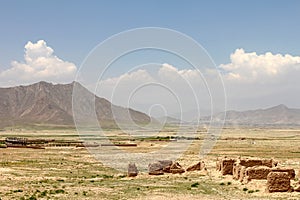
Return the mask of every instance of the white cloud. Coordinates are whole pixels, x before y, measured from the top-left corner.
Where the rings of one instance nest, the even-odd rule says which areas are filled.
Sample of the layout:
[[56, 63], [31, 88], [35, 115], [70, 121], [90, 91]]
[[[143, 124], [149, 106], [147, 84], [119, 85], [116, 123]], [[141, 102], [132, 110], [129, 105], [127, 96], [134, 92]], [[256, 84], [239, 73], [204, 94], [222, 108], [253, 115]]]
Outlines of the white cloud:
[[183, 114], [185, 115], [189, 114], [189, 116], [181, 116], [184, 118], [196, 118], [197, 110], [197, 105], [199, 98], [202, 104], [200, 108], [208, 108], [210, 103], [210, 97], [206, 89], [205, 83], [202, 81], [200, 73], [194, 69], [183, 69], [181, 70], [169, 64], [163, 63], [158, 69], [153, 71], [152, 65], [145, 69], [141, 69], [120, 75], [121, 76], [106, 79], [101, 81], [98, 85], [96, 93], [101, 96], [106, 98], [115, 104], [138, 109], [148, 114], [151, 109], [152, 105], [159, 105], [163, 107], [168, 114], [181, 113], [181, 108], [185, 111], [194, 110], [193, 114], [187, 113]]
[[[138, 70], [123, 74], [117, 77], [110, 78], [100, 81], [99, 86], [99, 95], [111, 99], [113, 95], [116, 95], [116, 91], [122, 90], [122, 93], [130, 94], [134, 90], [142, 86], [153, 85], [162, 85], [171, 90], [178, 92], [182, 90], [181, 92], [187, 92], [187, 88], [192, 87], [202, 81], [200, 73], [196, 70], [192, 69], [186, 69], [180, 70], [170, 64], [164, 63], [160, 67], [156, 72], [149, 73], [150, 69], [138, 69]], [[163, 94], [157, 94], [157, 99]]]
[[265, 79], [279, 78], [284, 75], [293, 71], [300, 71], [300, 57], [296, 56], [276, 54], [273, 54], [269, 52], [259, 55], [255, 52], [247, 53], [242, 49], [237, 49], [230, 57], [232, 63], [219, 65], [221, 69], [225, 70], [225, 77], [229, 80], [252, 81], [269, 81]]
[[[151, 82], [163, 84], [174, 92], [180, 98], [185, 110], [195, 108], [195, 102], [192, 102], [194, 93], [193, 95], [192, 88], [197, 93], [200, 105], [200, 108], [210, 108], [209, 102], [210, 98], [204, 81], [206, 81], [210, 91], [217, 100], [212, 101], [214, 107], [222, 104], [222, 91], [219, 76], [223, 79], [226, 91], [228, 109], [254, 109], [262, 107], [267, 107], [283, 103], [293, 107], [300, 107], [299, 101], [300, 87], [300, 57], [298, 56], [276, 54], [270, 53], [259, 54], [255, 52], [248, 53], [241, 49], [237, 49], [230, 57], [231, 63], [220, 65], [221, 75], [217, 70], [209, 68], [204, 68], [201, 73], [195, 69], [179, 69], [167, 63], [162, 64], [156, 73], [149, 73], [151, 70], [142, 69], [113, 78], [102, 81], [101, 95], [111, 100], [117, 104], [126, 106], [132, 91], [147, 82]], [[131, 106], [147, 112], [147, 106], [141, 104], [143, 104], [160, 103], [168, 108], [169, 113], [174, 113], [178, 105], [170, 100], [174, 97], [165, 95], [170, 91], [162, 89], [144, 87], [135, 96], [135, 103], [140, 106], [130, 105]], [[115, 87], [118, 88], [111, 99]]]
[[175, 67], [165, 62], [159, 70], [158, 74], [161, 79], [171, 81], [177, 81], [179, 80], [184, 81], [193, 82], [201, 80], [201, 77], [200, 72], [195, 69], [187, 69], [179, 70]]
[[25, 46], [25, 53], [23, 62], [15, 61], [11, 62], [11, 67], [4, 71], [0, 72], [0, 78], [2, 86], [8, 86], [20, 84], [26, 84], [35, 82], [43, 80], [43, 81], [56, 82], [62, 82], [64, 83], [72, 81], [77, 70], [75, 64], [63, 60], [54, 55], [54, 51], [50, 46], [49, 48], [44, 40], [40, 40], [36, 43], [28, 42]]
[[122, 76], [117, 77], [109, 78], [101, 82], [101, 84], [105, 84], [107, 86], [114, 86], [120, 81], [121, 81], [127, 84], [125, 85], [131, 84], [142, 83], [146, 81], [153, 81], [153, 79], [149, 73], [145, 70], [143, 69], [139, 69], [139, 70], [131, 72], [132, 73], [127, 73], [120, 75]]
[[233, 109], [254, 109], [260, 107], [267, 107], [283, 103], [293, 107], [299, 107], [300, 105], [298, 100], [300, 91], [299, 84], [300, 86], [300, 57], [298, 56], [275, 54], [268, 52], [264, 54], [258, 54], [255, 52], [247, 53], [242, 49], [238, 49], [230, 56], [231, 62], [228, 64], [219, 65], [223, 72], [223, 78], [226, 88], [229, 107]]

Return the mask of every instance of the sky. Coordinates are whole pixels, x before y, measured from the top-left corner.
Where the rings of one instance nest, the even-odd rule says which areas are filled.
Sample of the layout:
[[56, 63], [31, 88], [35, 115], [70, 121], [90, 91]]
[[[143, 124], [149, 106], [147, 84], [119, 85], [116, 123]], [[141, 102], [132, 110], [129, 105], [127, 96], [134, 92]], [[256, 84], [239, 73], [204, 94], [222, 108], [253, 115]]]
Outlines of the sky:
[[[123, 1], [119, 0], [105, 1], [42, 1], [34, 0], [22, 1], [13, 0], [9, 1], [0, 1], [0, 86], [4, 87], [21, 84], [26, 84], [44, 80], [57, 83], [66, 83], [72, 81], [87, 56], [97, 45], [113, 35], [130, 29], [146, 27], [161, 27], [175, 30], [185, 34], [192, 38], [206, 50], [216, 65], [221, 74], [226, 91], [227, 101], [227, 109], [243, 110], [247, 109], [264, 108], [280, 104], [285, 104], [290, 107], [300, 107], [299, 75], [300, 53], [300, 1], [294, 0], [268, 0], [240, 1], [236, 0], [220, 1], [179, 1], [169, 0], [137, 1], [133, 0]], [[161, 77], [158, 73], [165, 70], [187, 76], [189, 81], [193, 82], [187, 74], [193, 73], [191, 69], [187, 72], [181, 61], [170, 60], [172, 56], [165, 56], [169, 59], [163, 59], [163, 54], [156, 53], [148, 57], [159, 63], [157, 74], [151, 74], [149, 69], [129, 71], [129, 60], [120, 63], [112, 72], [109, 81], [103, 80], [104, 84], [111, 83], [102, 91], [108, 91], [116, 84], [120, 84], [116, 80], [127, 80], [137, 84], [142, 84], [134, 78], [140, 77], [139, 73], [143, 74], [146, 80]], [[143, 106], [141, 101], [137, 101], [134, 107], [143, 111], [149, 109], [150, 102]], [[120, 97], [116, 104], [126, 106], [127, 100]], [[103, 92], [104, 97], [112, 101], [110, 92]], [[162, 94], [158, 92], [151, 98], [158, 99]], [[143, 52], [139, 57], [147, 57], [147, 52]], [[131, 61], [135, 64], [136, 55]], [[188, 107], [186, 111], [193, 109]]]

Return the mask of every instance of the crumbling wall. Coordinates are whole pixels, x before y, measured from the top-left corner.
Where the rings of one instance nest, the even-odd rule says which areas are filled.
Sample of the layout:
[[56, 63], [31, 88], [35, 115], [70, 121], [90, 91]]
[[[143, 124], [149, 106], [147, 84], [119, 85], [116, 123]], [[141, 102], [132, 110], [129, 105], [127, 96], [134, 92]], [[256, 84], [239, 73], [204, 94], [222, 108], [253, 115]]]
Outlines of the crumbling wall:
[[162, 171], [166, 173], [171, 173], [170, 170], [171, 164], [172, 166], [173, 162], [172, 160], [159, 160], [161, 161], [157, 161], [162, 165]]
[[161, 175], [165, 173], [171, 173], [170, 169], [172, 164], [173, 164], [173, 161], [171, 160], [160, 160], [160, 161], [152, 163], [151, 162], [148, 166], [149, 171], [149, 175]]
[[186, 171], [194, 171], [201, 170], [205, 168], [205, 164], [204, 161], [200, 161], [202, 162], [199, 162], [187, 168]]
[[276, 162], [271, 159], [240, 159], [239, 161], [238, 159], [239, 164], [246, 167], [263, 166], [269, 167], [271, 167], [269, 168], [274, 167]]
[[295, 170], [290, 168], [272, 168], [272, 170], [270, 171], [275, 172], [287, 172], [290, 179], [294, 180], [295, 178]]
[[267, 179], [268, 174], [272, 171], [272, 169], [268, 167], [264, 166], [253, 166], [255, 167], [250, 167], [246, 169], [245, 174], [244, 180], [248, 182], [249, 181], [253, 179], [260, 180]]
[[267, 191], [270, 192], [287, 192], [292, 190], [292, 188], [290, 185], [290, 177], [288, 173], [289, 172], [270, 172], [267, 177]]
[[180, 174], [185, 172], [185, 171], [182, 167], [178, 162], [174, 162], [171, 166], [170, 168], [170, 172], [173, 174], [175, 174], [179, 173]]
[[[234, 165], [233, 174], [233, 178], [242, 182], [244, 181], [247, 182], [251, 180], [252, 179], [266, 179], [268, 174], [269, 173], [271, 168], [277, 165], [277, 161], [276, 163], [273, 159], [248, 159], [250, 158], [243, 159], [239, 158]], [[250, 169], [247, 171], [248, 168], [252, 168]], [[257, 168], [260, 166], [262, 168]]]
[[128, 177], [134, 177], [138, 175], [138, 170], [135, 164], [136, 163], [130, 163], [128, 166]]
[[151, 163], [148, 165], [149, 175], [160, 175], [164, 174], [163, 169], [163, 165], [161, 163], [157, 162], [153, 163]]
[[223, 158], [221, 161], [221, 171], [222, 175], [232, 175], [233, 173], [233, 165], [236, 161], [236, 159], [228, 158]]
[[232, 175], [233, 173], [233, 165], [236, 161], [236, 159], [224, 157], [220, 158], [217, 158], [216, 165], [216, 169], [217, 171], [221, 171], [222, 175]]
[[262, 165], [262, 160], [254, 159], [241, 159], [238, 161], [240, 165], [247, 167], [260, 166]]
[[239, 165], [241, 164], [235, 162], [233, 166], [233, 179], [238, 180], [239, 180], [240, 176], [240, 172], [242, 167], [242, 165]]
[[246, 170], [247, 168], [245, 166], [241, 166], [239, 177], [239, 181], [242, 182], [243, 182], [244, 178], [245, 178]]
[[216, 165], [216, 169], [217, 171], [221, 171], [221, 162], [222, 158], [217, 158]]
[[277, 162], [272, 159], [262, 159], [262, 166], [265, 166], [270, 168], [275, 167], [277, 166]]

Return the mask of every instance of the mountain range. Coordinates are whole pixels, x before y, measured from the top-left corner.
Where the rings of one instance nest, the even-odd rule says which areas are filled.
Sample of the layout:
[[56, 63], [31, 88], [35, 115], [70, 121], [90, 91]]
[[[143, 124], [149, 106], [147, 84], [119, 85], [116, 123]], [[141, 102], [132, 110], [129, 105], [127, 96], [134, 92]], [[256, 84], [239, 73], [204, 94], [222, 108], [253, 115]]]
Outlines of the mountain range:
[[[85, 108], [95, 108], [97, 120], [102, 126], [115, 124], [115, 120], [126, 122], [130, 118], [136, 123], [147, 124], [155, 119], [141, 112], [128, 108], [121, 107], [113, 104], [107, 100], [95, 95], [78, 83], [74, 82], [69, 84], [52, 84], [44, 81], [26, 86], [19, 86], [7, 88], [0, 88], [0, 127], [41, 124], [50, 125], [63, 125], [74, 126], [72, 103], [73, 92], [75, 84], [78, 92], [76, 97], [81, 106], [77, 106], [78, 112], [87, 114], [82, 116], [82, 120], [89, 121], [90, 112], [86, 112]], [[300, 125], [300, 109], [290, 108], [282, 104], [271, 108], [243, 111], [236, 111], [232, 110], [214, 115], [213, 118], [218, 119], [223, 119], [226, 113], [226, 118], [225, 123], [228, 125], [290, 125]], [[171, 124], [178, 124], [182, 121], [172, 117], [165, 117], [156, 121], [162, 121]], [[202, 122], [209, 121], [210, 115], [201, 119]]]
[[[260, 126], [269, 125], [289, 125], [291, 126], [296, 125], [300, 125], [300, 109], [293, 108], [289, 108], [285, 105], [281, 104], [276, 106], [264, 109], [260, 109], [243, 111], [237, 111], [231, 110], [226, 112], [226, 118], [225, 123], [229, 125], [262, 125]], [[214, 118], [219, 119], [223, 119], [225, 114], [224, 112], [218, 114], [214, 116]]]
[[7, 88], [0, 88], [0, 127], [10, 126], [36, 124], [65, 125], [73, 126], [74, 124], [72, 106], [72, 98], [73, 90], [75, 83], [80, 92], [80, 99], [83, 103], [83, 107], [88, 105], [91, 96], [95, 98], [94, 102], [97, 117], [100, 123], [113, 124], [116, 118], [121, 119], [126, 119], [129, 113], [134, 122], [141, 123], [149, 123], [151, 119], [149, 116], [143, 113], [129, 108], [125, 108], [111, 104], [108, 100], [96, 96], [88, 90], [76, 82], [68, 84], [54, 84], [45, 82], [41, 82], [26, 86], [19, 86]]

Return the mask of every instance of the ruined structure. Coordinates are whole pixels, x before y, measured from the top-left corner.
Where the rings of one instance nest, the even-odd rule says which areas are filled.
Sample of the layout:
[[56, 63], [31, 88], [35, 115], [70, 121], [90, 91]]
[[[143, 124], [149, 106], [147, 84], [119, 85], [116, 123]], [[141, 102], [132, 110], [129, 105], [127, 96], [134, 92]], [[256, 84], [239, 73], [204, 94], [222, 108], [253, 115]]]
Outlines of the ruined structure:
[[234, 159], [225, 157], [217, 160], [217, 166], [216, 164], [217, 170], [221, 171], [222, 175], [232, 175], [233, 173], [233, 166], [236, 161], [236, 159]]
[[159, 161], [154, 163], [150, 163], [148, 166], [149, 171], [149, 175], [161, 175], [165, 173], [171, 173], [171, 167], [173, 163], [173, 161], [169, 160], [161, 160]]
[[188, 167], [186, 171], [197, 171], [198, 170], [199, 171], [205, 168], [205, 164], [204, 161], [200, 161], [202, 162], [199, 162], [189, 167]]
[[222, 173], [222, 175], [230, 174], [230, 170], [231, 164], [233, 161], [232, 167], [232, 171], [233, 179], [247, 182], [253, 179], [258, 179], [258, 180], [267, 178], [268, 173], [272, 171], [273, 167], [277, 166], [277, 162], [276, 162], [272, 159], [250, 159], [248, 158], [244, 159], [238, 158], [240, 159], [232, 159], [226, 158], [217, 161], [217, 170], [220, 170]]
[[287, 172], [290, 179], [295, 179], [295, 170], [290, 168], [280, 168], [276, 167], [278, 168], [272, 168], [272, 170], [270, 171], [275, 172]]
[[172, 164], [173, 164], [173, 161], [171, 160], [159, 160], [161, 161], [157, 161], [162, 165], [162, 171], [166, 173], [171, 173], [170, 169]]
[[[267, 192], [285, 192], [294, 190], [290, 185], [290, 180], [295, 178], [295, 170], [290, 168], [283, 168], [277, 167], [278, 164], [279, 163], [271, 159], [243, 159], [239, 158], [239, 159], [228, 158], [224, 157], [226, 158], [217, 159], [216, 167], [219, 172], [220, 170], [223, 175], [231, 174], [231, 169], [232, 171], [233, 179], [246, 183], [254, 179], [257, 180], [267, 180]], [[296, 190], [294, 191], [300, 191], [300, 187]]]
[[185, 172], [185, 171], [182, 167], [178, 162], [176, 162], [172, 164], [170, 168], [170, 172], [173, 174], [175, 174], [180, 173], [180, 174]]
[[239, 180], [241, 172], [241, 170], [243, 166], [238, 163], [235, 162], [233, 165], [233, 179], [238, 180]]
[[269, 167], [263, 166], [253, 166], [255, 167], [250, 167], [245, 169], [245, 171], [243, 179], [246, 182], [248, 182], [252, 180], [253, 179], [260, 180], [267, 179], [268, 174], [273, 170]]
[[292, 187], [290, 185], [290, 177], [288, 173], [289, 172], [270, 172], [267, 177], [267, 191], [270, 192], [285, 192], [292, 191]]
[[138, 175], [138, 170], [135, 164], [136, 163], [130, 163], [128, 166], [128, 177], [134, 177]]
[[218, 158], [217, 160], [216, 167], [218, 171], [221, 171], [222, 175], [224, 175], [231, 174], [232, 176], [232, 172], [233, 164], [234, 164], [236, 160], [234, 159], [229, 158], [225, 157], [221, 158]]
[[161, 163], [157, 162], [153, 163], [151, 163], [148, 165], [149, 175], [162, 175], [164, 174], [163, 169], [163, 167]]

